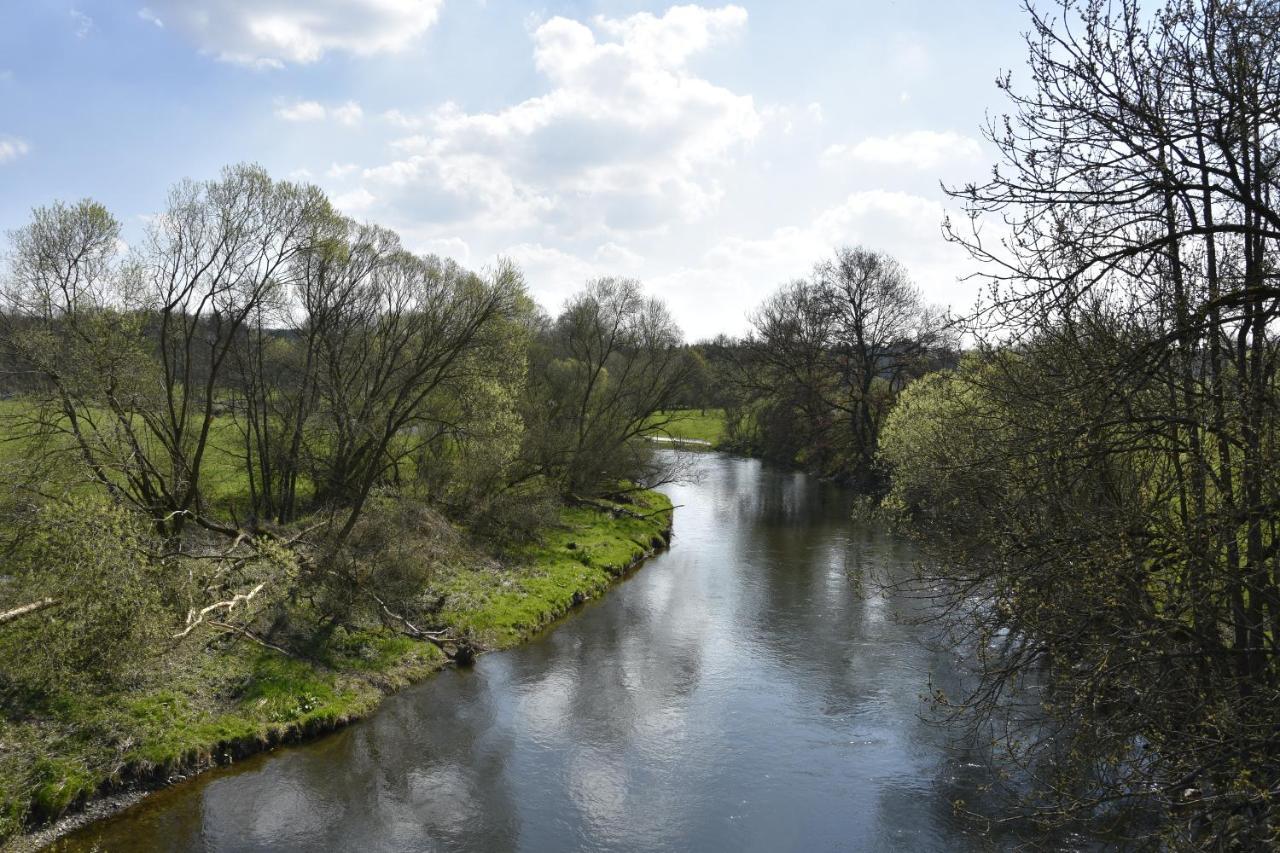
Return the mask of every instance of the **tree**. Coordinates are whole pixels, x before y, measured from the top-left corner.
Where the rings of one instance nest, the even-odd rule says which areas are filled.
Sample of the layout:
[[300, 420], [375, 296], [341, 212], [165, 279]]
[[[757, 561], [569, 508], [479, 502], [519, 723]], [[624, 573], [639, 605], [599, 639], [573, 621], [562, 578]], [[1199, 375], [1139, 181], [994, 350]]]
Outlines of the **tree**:
[[514, 315], [523, 292], [523, 280], [512, 265], [499, 265], [487, 279], [465, 271], [452, 262], [433, 257], [420, 258], [402, 250], [390, 252], [355, 289], [351, 306], [319, 340], [320, 394], [324, 407], [321, 429], [325, 450], [318, 473], [318, 499], [344, 506], [346, 517], [336, 536], [339, 542], [351, 532], [374, 485], [401, 460], [439, 436], [438, 430], [447, 427], [429, 405], [436, 394], [452, 386], [478, 382], [496, 375], [501, 369], [486, 352], [496, 356], [509, 329], [501, 321]]
[[16, 328], [7, 337], [22, 366], [38, 378], [42, 394], [27, 427], [73, 449], [101, 488], [145, 512], [162, 535], [177, 536], [189, 520], [233, 536], [237, 533], [207, 511], [201, 488], [201, 476], [233, 349], [249, 322], [273, 296], [291, 261], [313, 239], [313, 224], [329, 207], [317, 190], [272, 181], [260, 168], [244, 166], [227, 169], [219, 181], [182, 183], [172, 191], [165, 211], [152, 222], [142, 246], [123, 262], [118, 257], [119, 225], [101, 206], [91, 202], [36, 210], [32, 224], [11, 235], [15, 248], [6, 300]]
[[150, 644], [162, 634], [167, 619], [162, 604], [166, 581], [155, 562], [147, 558], [150, 534], [136, 514], [97, 500], [54, 501], [42, 507], [16, 548], [6, 555], [6, 596], [43, 606], [29, 605], [0, 632], [0, 689], [88, 686], [127, 680], [144, 667], [153, 648]]
[[755, 402], [760, 439], [769, 455], [791, 461], [798, 459], [824, 473], [837, 474], [871, 491], [881, 486], [874, 459], [881, 423], [892, 402], [907, 381], [937, 366], [937, 357], [948, 345], [940, 315], [926, 308], [902, 266], [889, 256], [861, 248], [839, 248], [832, 259], [817, 264], [811, 277], [784, 286], [752, 315], [753, 333], [747, 340], [738, 383]]
[[589, 494], [616, 489], [621, 479], [645, 480], [651, 484], [664, 476], [654, 467], [644, 437], [660, 432], [666, 421], [654, 415], [674, 404], [689, 375], [690, 365], [679, 331], [665, 306], [658, 299], [645, 298], [635, 280], [605, 278], [589, 282], [583, 292], [571, 299], [557, 319], [543, 328], [531, 367], [527, 421], [532, 425], [530, 455], [537, 470], [553, 479], [568, 494]]
[[[1273, 719], [1280, 681], [1280, 579], [1274, 509], [1280, 488], [1272, 455], [1277, 436], [1275, 320], [1280, 312], [1280, 291], [1272, 285], [1277, 261], [1276, 175], [1280, 12], [1272, 2], [1169, 2], [1150, 15], [1135, 4], [1063, 3], [1056, 18], [1029, 6], [1032, 92], [1021, 94], [1004, 78], [1013, 113], [988, 128], [1003, 161], [987, 181], [953, 189], [976, 224], [993, 214], [1003, 218], [1000, 243], [953, 223], [951, 234], [987, 265], [992, 295], [972, 324], [984, 361], [959, 373], [948, 402], [925, 408], [939, 443], [955, 442], [973, 452], [933, 485], [915, 468], [903, 421], [894, 424], [894, 476], [918, 486], [910, 502], [939, 512], [957, 548], [931, 583], [951, 592], [987, 645], [975, 691], [960, 704], [986, 719], [1010, 721], [1010, 690], [1032, 678], [1048, 680], [1036, 724], [1022, 727], [1015, 752], [1041, 783], [1029, 791], [1034, 815], [1051, 821], [1113, 817], [1118, 809], [1145, 810], [1163, 818], [1166, 842], [1248, 850], [1274, 842], [1278, 752]], [[974, 442], [954, 428], [962, 420], [988, 438]], [[961, 401], [965, 418], [941, 418]], [[1001, 487], [979, 489], [986, 471]]]

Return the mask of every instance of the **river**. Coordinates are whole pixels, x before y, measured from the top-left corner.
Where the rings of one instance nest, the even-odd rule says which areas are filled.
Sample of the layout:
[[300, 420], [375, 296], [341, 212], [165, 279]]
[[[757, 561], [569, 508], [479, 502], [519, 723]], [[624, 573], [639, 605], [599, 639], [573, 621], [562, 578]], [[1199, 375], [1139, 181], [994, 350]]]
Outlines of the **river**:
[[967, 850], [988, 848], [953, 816], [951, 801], [971, 795], [984, 774], [964, 753], [948, 747], [946, 732], [924, 721], [931, 679], [945, 685], [955, 676], [951, 655], [928, 649], [911, 618], [924, 605], [875, 583], [911, 572], [915, 554], [910, 543], [850, 519], [852, 497], [839, 487], [751, 460], [703, 453], [696, 481], [665, 488], [677, 506], [673, 543], [629, 579], [525, 647], [483, 656], [471, 670], [448, 670], [388, 699], [371, 718], [316, 742], [263, 755], [161, 792], [133, 808], [63, 840], [59, 850], [155, 851], [674, 851]]

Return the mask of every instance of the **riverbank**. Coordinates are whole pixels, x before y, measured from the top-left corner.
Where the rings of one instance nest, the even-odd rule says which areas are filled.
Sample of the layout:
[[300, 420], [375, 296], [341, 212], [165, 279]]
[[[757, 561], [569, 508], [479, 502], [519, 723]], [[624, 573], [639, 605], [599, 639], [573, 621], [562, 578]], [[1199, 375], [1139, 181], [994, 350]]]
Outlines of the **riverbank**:
[[[601, 598], [537, 639], [499, 655], [481, 657], [474, 672], [447, 670], [389, 698], [372, 718], [345, 733], [265, 756], [168, 791], [65, 842], [59, 853], [230, 852], [248, 850], [559, 850], [597, 843], [621, 853], [661, 850], [990, 850], [1050, 839], [984, 838], [952, 803], [984, 806], [992, 776], [980, 765], [982, 746], [970, 751], [927, 717], [930, 686], [950, 692], [966, 667], [920, 623], [933, 604], [904, 587], [921, 559], [914, 541], [850, 517], [857, 497], [850, 489], [756, 460], [711, 453], [691, 456], [689, 478], [664, 489], [679, 509], [679, 542]], [[1087, 841], [1062, 839], [1053, 848], [1081, 847]]]
[[[215, 649], [199, 647], [176, 650], [157, 663], [143, 684], [108, 695], [66, 694], [51, 698], [27, 719], [0, 722], [0, 838], [6, 850], [38, 849], [74, 823], [65, 819], [97, 802], [93, 820], [137, 800], [131, 793], [153, 790], [278, 745], [313, 738], [369, 715], [387, 694], [443, 668], [449, 661], [436, 646], [382, 628], [350, 631], [339, 628], [306, 658], [288, 657], [246, 642]], [[432, 590], [442, 596], [441, 620], [451, 635], [467, 636], [487, 651], [511, 647], [537, 634], [576, 605], [601, 593], [669, 540], [672, 512], [671, 501], [656, 492], [636, 494], [633, 504], [565, 507], [538, 544], [523, 547], [499, 560], [476, 561], [437, 579]], [[53, 830], [29, 831], [52, 823]]]

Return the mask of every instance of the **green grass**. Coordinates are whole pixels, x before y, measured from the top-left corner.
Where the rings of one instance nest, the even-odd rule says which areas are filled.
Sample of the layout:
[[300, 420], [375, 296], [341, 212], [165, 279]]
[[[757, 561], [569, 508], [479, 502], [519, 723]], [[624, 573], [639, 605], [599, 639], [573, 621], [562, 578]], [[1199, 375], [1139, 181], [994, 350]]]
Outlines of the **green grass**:
[[[106, 694], [65, 693], [33, 702], [30, 697], [0, 697], [0, 840], [52, 819], [99, 794], [130, 784], [146, 783], [226, 761], [286, 741], [326, 731], [369, 713], [387, 692], [439, 669], [447, 661], [439, 648], [380, 628], [336, 631], [308, 653], [314, 660], [295, 660], [244, 641], [221, 650], [195, 641], [164, 650], [141, 682]], [[480, 554], [433, 577], [430, 593], [446, 596], [442, 620], [453, 635], [468, 635], [483, 648], [506, 648], [545, 628], [579, 602], [598, 595], [656, 542], [670, 523], [670, 501], [655, 493], [641, 493], [624, 509], [645, 519], [583, 507], [566, 507], [538, 544], [526, 546], [496, 562]], [[229, 417], [215, 421], [202, 479], [211, 504], [243, 506], [248, 496], [238, 429]], [[8, 431], [27, 403], [0, 400], [0, 437]], [[0, 465], [30, 452], [25, 440], [0, 441]]]
[[669, 420], [663, 429], [671, 438], [689, 439], [709, 442], [713, 447], [719, 445], [724, 438], [725, 428], [724, 412], [720, 409], [683, 409], [659, 412], [655, 417], [653, 422]]
[[[437, 647], [379, 628], [357, 631], [339, 628], [311, 653], [315, 660], [293, 659], [244, 641], [218, 651], [193, 642], [170, 649], [151, 667], [143, 683], [105, 694], [71, 693], [46, 698], [36, 706], [12, 701], [0, 718], [0, 843], [27, 827], [51, 820], [98, 794], [132, 784], [153, 782], [235, 759], [270, 746], [327, 731], [372, 712], [387, 692], [435, 671], [447, 662]], [[640, 492], [622, 515], [588, 507], [567, 507], [539, 544], [524, 547], [501, 564], [487, 559], [454, 568], [431, 584], [434, 592], [446, 594], [443, 619], [451, 633], [469, 635], [487, 649], [508, 648], [542, 630], [581, 601], [598, 595], [663, 538], [671, 520], [671, 503], [663, 495]]]
[[519, 568], [492, 572], [463, 572], [448, 578], [443, 587], [448, 595], [444, 621], [474, 635], [486, 647], [501, 648], [516, 644], [563, 614], [577, 602], [596, 596], [655, 545], [669, 521], [672, 506], [666, 497], [652, 491], [638, 494], [633, 505], [622, 508], [645, 519], [617, 516], [589, 507], [565, 507], [561, 512], [560, 524], [548, 532], [541, 544], [526, 547], [512, 556]]
[[[243, 438], [240, 428], [231, 416], [219, 416], [213, 420], [201, 472], [201, 485], [204, 498], [219, 507], [234, 506], [243, 511], [249, 500], [249, 482], [245, 468]], [[36, 442], [29, 437], [30, 424], [24, 420], [35, 414], [34, 404], [25, 400], [12, 399], [0, 401], [0, 469], [8, 462], [27, 458], [33, 451]], [[76, 484], [71, 491], [88, 493], [96, 490], [96, 486], [86, 481], [78, 469], [70, 475], [60, 478]], [[305, 502], [313, 492], [312, 485], [304, 479], [299, 485], [300, 499]], [[73, 446], [70, 436], [61, 436], [56, 446], [65, 451]], [[98, 412], [105, 425], [110, 423], [109, 414]], [[59, 477], [60, 471], [48, 470], [50, 476]], [[148, 441], [154, 440], [141, 431]], [[156, 459], [162, 458], [157, 448]]]

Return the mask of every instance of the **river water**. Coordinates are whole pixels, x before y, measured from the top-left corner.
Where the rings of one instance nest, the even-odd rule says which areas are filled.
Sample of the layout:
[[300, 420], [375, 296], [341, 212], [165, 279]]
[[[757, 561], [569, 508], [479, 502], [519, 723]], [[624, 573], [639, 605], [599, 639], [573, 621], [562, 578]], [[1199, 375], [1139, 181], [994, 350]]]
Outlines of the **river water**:
[[911, 544], [850, 519], [851, 495], [838, 487], [750, 460], [703, 453], [696, 481], [667, 488], [677, 508], [672, 546], [610, 592], [521, 649], [483, 656], [472, 670], [447, 671], [388, 699], [374, 717], [311, 744], [264, 755], [159, 793], [141, 804], [62, 842], [63, 850], [278, 851], [676, 851], [967, 850], [988, 848], [953, 816], [952, 800], [971, 797], [984, 774], [966, 754], [948, 746], [947, 733], [926, 722], [923, 695], [954, 678], [952, 657], [925, 647], [923, 629], [910, 623], [923, 604], [885, 591], [878, 582], [912, 571]]

